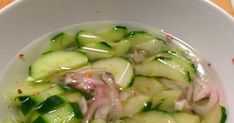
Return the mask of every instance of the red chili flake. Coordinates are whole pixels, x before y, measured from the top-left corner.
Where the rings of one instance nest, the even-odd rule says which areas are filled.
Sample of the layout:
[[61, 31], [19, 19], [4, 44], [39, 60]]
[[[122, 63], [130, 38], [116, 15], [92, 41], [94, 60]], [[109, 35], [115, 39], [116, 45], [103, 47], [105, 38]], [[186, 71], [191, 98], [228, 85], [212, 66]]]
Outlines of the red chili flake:
[[92, 76], [92, 73], [88, 72], [85, 72], [84, 75], [84, 77], [91, 78], [92, 78], [93, 74]]
[[18, 94], [21, 94], [23, 92], [21, 91], [23, 90], [19, 89], [17, 90]]
[[24, 56], [25, 56], [22, 52], [20, 55], [19, 53], [19, 58], [22, 60], [24, 60]]
[[232, 62], [234, 65], [234, 58], [232, 58]]

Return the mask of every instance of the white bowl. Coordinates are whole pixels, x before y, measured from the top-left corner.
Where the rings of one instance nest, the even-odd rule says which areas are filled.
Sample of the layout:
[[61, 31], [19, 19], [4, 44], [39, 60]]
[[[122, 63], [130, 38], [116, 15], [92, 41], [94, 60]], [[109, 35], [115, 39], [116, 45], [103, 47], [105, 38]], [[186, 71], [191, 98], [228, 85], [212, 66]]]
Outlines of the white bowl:
[[[206, 0], [195, 0], [191, 1], [187, 0], [118, 0], [101, 0], [97, 1], [91, 0], [37, 0], [23, 1], [19, 0], [4, 9], [0, 11], [0, 69], [0, 74], [3, 76], [0, 80], [0, 100], [4, 99], [3, 92], [19, 79], [23, 78], [22, 73], [27, 73], [24, 71], [14, 71], [14, 69], [6, 71], [8, 65], [14, 57], [17, 58], [18, 54], [24, 52], [21, 49], [40, 37], [59, 28], [71, 25], [92, 21], [110, 20], [123, 21], [129, 21], [144, 24], [157, 29], [163, 29], [176, 35], [194, 48], [214, 66], [224, 88], [225, 96], [227, 103], [229, 117], [227, 123], [231, 123], [234, 122], [234, 117], [230, 117], [234, 112], [234, 103], [232, 98], [234, 83], [233, 75], [234, 71], [234, 65], [231, 60], [234, 55], [234, 19], [215, 5]], [[0, 101], [0, 120], [7, 115], [8, 110], [4, 101]], [[19, 69], [24, 68], [28, 66], [28, 62], [23, 62], [18, 59], [17, 63], [11, 68], [15, 67]], [[33, 53], [30, 54], [33, 58]]]

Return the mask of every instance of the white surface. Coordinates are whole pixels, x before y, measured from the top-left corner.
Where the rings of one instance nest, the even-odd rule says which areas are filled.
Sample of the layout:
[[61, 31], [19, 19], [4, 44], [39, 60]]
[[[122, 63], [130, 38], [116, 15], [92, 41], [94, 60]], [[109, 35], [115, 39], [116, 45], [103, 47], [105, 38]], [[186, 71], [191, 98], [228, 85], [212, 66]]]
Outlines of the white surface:
[[[234, 21], [232, 17], [203, 0], [121, 0], [98, 0], [100, 1], [89, 0], [29, 0], [19, 1], [7, 7], [0, 12], [0, 69], [1, 74], [11, 59], [24, 47], [31, 42], [43, 35], [62, 27], [78, 23], [101, 20], [110, 20], [131, 21], [148, 25], [149, 26], [169, 31], [188, 43], [213, 64], [223, 84], [227, 96], [229, 111], [228, 123], [234, 123], [234, 117], [230, 117], [234, 112], [233, 94], [234, 80], [234, 66], [231, 62], [231, 58], [234, 57]], [[9, 81], [1, 81], [0, 85], [0, 89], [4, 89], [8, 85]], [[0, 108], [0, 120], [7, 113]], [[8, 78], [13, 80], [14, 76]], [[23, 63], [18, 63], [20, 64], [28, 65]], [[3, 98], [1, 94], [0, 98]]]

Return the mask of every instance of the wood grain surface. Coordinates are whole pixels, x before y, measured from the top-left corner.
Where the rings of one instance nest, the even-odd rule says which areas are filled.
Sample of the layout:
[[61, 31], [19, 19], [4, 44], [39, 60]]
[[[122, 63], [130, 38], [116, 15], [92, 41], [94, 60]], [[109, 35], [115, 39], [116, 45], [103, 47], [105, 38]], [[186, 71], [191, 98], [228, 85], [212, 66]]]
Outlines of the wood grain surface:
[[0, 0], [0, 9], [4, 7], [14, 1], [12, 0]]
[[229, 13], [234, 17], [234, 8], [231, 3], [231, 0], [212, 0], [213, 3], [214, 1], [214, 3], [222, 8]]

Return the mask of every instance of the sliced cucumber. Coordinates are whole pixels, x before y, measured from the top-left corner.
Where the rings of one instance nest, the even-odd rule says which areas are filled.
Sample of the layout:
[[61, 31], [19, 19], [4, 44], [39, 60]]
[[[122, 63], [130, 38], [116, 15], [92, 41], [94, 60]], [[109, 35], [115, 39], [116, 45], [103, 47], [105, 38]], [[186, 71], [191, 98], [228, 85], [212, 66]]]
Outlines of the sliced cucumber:
[[18, 106], [23, 114], [26, 115], [34, 108], [35, 108], [35, 106], [43, 102], [44, 100], [53, 95], [59, 94], [64, 92], [64, 90], [58, 86], [57, 85], [52, 87], [52, 86], [46, 90], [45, 90], [42, 92], [32, 93], [27, 96], [26, 95], [22, 96], [22, 95], [16, 97], [15, 104], [17, 106]]
[[76, 102], [76, 103], [80, 102], [82, 98], [84, 98], [82, 94], [78, 92], [72, 92], [68, 93], [64, 93], [59, 96], [61, 97], [68, 102]]
[[142, 31], [132, 31], [134, 32], [130, 32], [127, 38], [125, 39], [129, 41], [134, 45], [136, 45], [143, 42], [149, 41], [154, 39], [154, 37], [150, 34], [146, 32]]
[[131, 47], [131, 43], [127, 40], [122, 40], [118, 42], [111, 42], [109, 43], [112, 47], [114, 51], [116, 56], [123, 56], [124, 57], [125, 56], [128, 51], [129, 53], [129, 51]]
[[191, 79], [190, 72], [190, 70], [192, 74], [194, 71], [193, 65], [189, 63], [182, 60], [178, 57], [170, 54], [168, 53], [165, 55], [164, 53], [160, 53], [150, 58], [145, 60], [142, 64], [138, 65], [136, 65], [136, 74], [141, 75], [150, 76], [150, 77], [154, 76], [159, 77], [163, 77], [181, 82], [181, 86], [182, 85], [185, 87], [189, 86]]
[[73, 107], [68, 103], [69, 104], [65, 104], [62, 106], [53, 111], [43, 114], [38, 116], [37, 118], [33, 119], [32, 123], [68, 123], [66, 122], [73, 123], [80, 123], [81, 121], [81, 119], [80, 118], [76, 118], [75, 115]]
[[19, 96], [21, 97], [17, 97], [17, 101], [18, 100], [20, 104], [18, 106], [20, 110], [23, 114], [23, 115], [27, 115], [33, 108], [35, 105], [36, 107], [36, 101], [35, 101], [29, 96]]
[[7, 95], [8, 96], [13, 99], [14, 101], [15, 97], [21, 96], [25, 96], [34, 95], [38, 94], [38, 93], [48, 89], [51, 88], [52, 84], [51, 86], [51, 83], [42, 83], [26, 82], [22, 82], [13, 89], [11, 90], [13, 91], [8, 92]]
[[102, 68], [106, 70], [112, 74], [114, 78], [115, 83], [121, 87], [123, 88], [127, 88], [130, 84], [132, 81], [134, 75], [132, 66], [130, 62], [122, 58], [118, 57], [112, 57], [114, 58], [110, 58], [99, 60], [93, 63], [92, 67], [97, 68]]
[[151, 107], [151, 98], [148, 96], [142, 94], [138, 94], [135, 96], [131, 97], [125, 101], [123, 102], [124, 116], [127, 117], [131, 117], [136, 114], [142, 111], [145, 111], [150, 109]]
[[52, 86], [46, 90], [45, 90], [34, 95], [31, 95], [31, 98], [35, 101], [37, 105], [41, 103], [47, 99], [49, 97], [54, 95], [58, 95], [63, 93], [67, 91], [63, 89], [65, 88], [62, 88], [62, 87], [58, 85], [53, 85], [55, 86]]
[[130, 87], [134, 90], [143, 94], [147, 95], [151, 97], [156, 96], [163, 90], [164, 90], [164, 88], [155, 78], [151, 78], [142, 76], [138, 76], [134, 78], [133, 85]]
[[128, 37], [125, 39], [132, 43], [132, 49], [144, 50], [151, 54], [151, 55], [159, 52], [164, 50], [168, 50], [169, 47], [168, 47], [166, 42], [162, 40], [160, 40], [156, 37], [146, 32], [140, 31], [133, 31], [135, 32], [130, 32]]
[[85, 30], [81, 30], [83, 31], [78, 32], [76, 38], [76, 40], [79, 46], [82, 47], [86, 45], [87, 44], [91, 43], [106, 42], [103, 38], [99, 36], [94, 34], [91, 32]]
[[[131, 46], [128, 40], [122, 40], [118, 42], [114, 42], [115, 40], [119, 40], [122, 39], [123, 35], [125, 35], [122, 29], [123, 28], [118, 27], [117, 29], [117, 26], [115, 31], [109, 31], [102, 34], [100, 34], [109, 39], [107, 40], [102, 37], [92, 33], [88, 31], [82, 31], [77, 34], [77, 41], [80, 47], [80, 49], [79, 50], [88, 55], [88, 57], [92, 60], [111, 57], [115, 55], [118, 56], [124, 56], [129, 50]], [[112, 35], [109, 35], [106, 33], [115, 33], [115, 35], [113, 38]]]
[[114, 53], [111, 46], [107, 43], [107, 41], [103, 39], [103, 38], [88, 31], [80, 31], [77, 35], [77, 43], [79, 44], [80, 50], [81, 51], [86, 54], [87, 54], [90, 59], [93, 60], [101, 58], [105, 58], [110, 57], [114, 55]]
[[173, 51], [164, 51], [159, 54], [162, 56], [167, 57], [171, 57], [178, 63], [182, 66], [184, 67], [184, 69], [188, 71], [190, 76], [190, 79], [193, 79], [196, 75], [196, 70], [193, 63], [190, 61], [189, 61], [183, 57], [180, 53]]
[[75, 41], [75, 37], [63, 32], [61, 33], [60, 33], [51, 38], [50, 48], [48, 49], [53, 50], [62, 50], [69, 47], [70, 46], [76, 47], [75, 46], [76, 42]]
[[171, 112], [175, 111], [175, 103], [179, 98], [182, 94], [182, 91], [180, 90], [165, 90], [161, 92], [158, 96], [154, 96], [153, 99], [153, 106], [155, 106], [159, 109], [164, 111]]
[[74, 102], [70, 103], [70, 104], [72, 108], [76, 118], [83, 118], [83, 115], [81, 110], [79, 106], [76, 102]]
[[126, 123], [176, 123], [174, 119], [167, 113], [160, 111], [151, 111], [147, 112], [141, 113], [132, 117], [133, 118], [126, 119]]
[[226, 108], [221, 105], [218, 103], [217, 103], [213, 109], [203, 116], [202, 117], [203, 121], [202, 119], [202, 123], [225, 123], [226, 119], [227, 119], [227, 115]]
[[38, 106], [37, 105], [37, 110], [40, 114], [44, 114], [56, 109], [56, 107], [57, 107], [65, 103], [65, 101], [60, 97], [56, 95], [49, 97], [43, 102]]
[[172, 118], [177, 122], [175, 123], [201, 123], [200, 119], [198, 115], [191, 114], [182, 112], [175, 112], [177, 113], [173, 113], [171, 114]]
[[106, 121], [102, 119], [94, 119], [89, 123], [106, 123]]
[[80, 48], [79, 51], [80, 51], [86, 54], [89, 58], [89, 59], [94, 60], [96, 59], [105, 58], [111, 57], [115, 54], [114, 53], [111, 46], [104, 42], [100, 42], [96, 43], [92, 43], [88, 44], [87, 45]]
[[119, 41], [124, 38], [127, 34], [127, 27], [121, 26], [115, 26], [111, 28], [106, 30], [107, 31], [105, 31], [101, 33], [100, 34], [101, 38], [102, 37], [107, 41], [114, 42]]
[[78, 52], [72, 51], [55, 51], [51, 52], [44, 54], [37, 59], [31, 66], [31, 70], [30, 75], [33, 79], [38, 80], [40, 80], [48, 77], [55, 73], [64, 71], [78, 68], [87, 64], [88, 62], [88, 57], [83, 54]]

